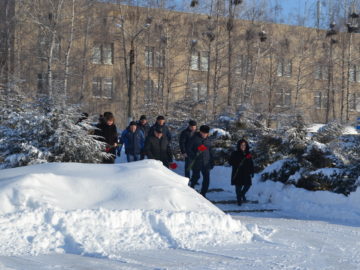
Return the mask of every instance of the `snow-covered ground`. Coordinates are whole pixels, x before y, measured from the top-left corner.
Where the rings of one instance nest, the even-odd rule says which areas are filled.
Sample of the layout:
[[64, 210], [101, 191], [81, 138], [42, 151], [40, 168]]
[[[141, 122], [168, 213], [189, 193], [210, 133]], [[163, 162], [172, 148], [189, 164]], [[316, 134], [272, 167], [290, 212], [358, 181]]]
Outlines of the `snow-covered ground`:
[[[208, 200], [187, 186], [187, 179], [179, 175], [184, 170], [181, 162], [176, 172], [166, 169], [158, 162], [149, 160], [128, 164], [103, 165], [85, 164], [44, 164], [0, 171], [0, 269], [24, 269], [28, 270], [57, 269], [291, 269], [360, 269], [360, 189], [348, 197], [327, 192], [311, 192], [269, 181], [260, 183], [255, 176], [254, 183], [248, 194], [248, 199], [257, 200], [258, 204], [246, 204], [240, 207], [230, 203], [218, 203], [214, 205], [209, 201], [230, 201], [235, 199], [233, 187], [229, 184], [230, 167], [217, 167], [212, 171], [210, 191], [207, 195]], [[230, 210], [231, 215], [221, 212]], [[262, 210], [267, 212], [251, 212], [256, 210]]]

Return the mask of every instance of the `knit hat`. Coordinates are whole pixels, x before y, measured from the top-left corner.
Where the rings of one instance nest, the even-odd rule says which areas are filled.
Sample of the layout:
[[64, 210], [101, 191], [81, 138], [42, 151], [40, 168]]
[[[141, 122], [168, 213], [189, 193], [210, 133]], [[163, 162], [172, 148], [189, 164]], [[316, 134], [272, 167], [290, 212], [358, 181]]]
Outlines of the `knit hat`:
[[164, 116], [160, 115], [159, 115], [156, 120], [165, 120]]
[[146, 115], [141, 115], [139, 120], [146, 120], [146, 118], [147, 120]]
[[136, 125], [137, 125], [135, 121], [131, 121], [129, 124], [129, 126]]
[[200, 128], [200, 132], [207, 133], [209, 133], [210, 129], [210, 127], [206, 125], [202, 125]]
[[196, 121], [192, 120], [189, 121], [189, 126], [196, 126], [197, 125]]

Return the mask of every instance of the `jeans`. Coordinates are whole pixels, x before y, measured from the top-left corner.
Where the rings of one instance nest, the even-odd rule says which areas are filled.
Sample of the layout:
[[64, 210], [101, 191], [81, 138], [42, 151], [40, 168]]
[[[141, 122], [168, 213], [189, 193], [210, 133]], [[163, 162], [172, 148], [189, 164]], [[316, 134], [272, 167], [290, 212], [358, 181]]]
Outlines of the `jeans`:
[[190, 169], [187, 168], [189, 167], [191, 162], [189, 157], [186, 157], [185, 160], [185, 177], [190, 178]]
[[202, 173], [203, 179], [201, 191], [201, 193], [204, 197], [205, 196], [207, 192], [209, 187], [210, 177], [210, 171], [208, 168], [204, 167], [200, 169], [193, 169], [192, 174], [192, 176], [190, 180], [190, 184], [192, 188], [194, 188], [198, 181], [200, 177], [200, 172]]
[[140, 154], [126, 154], [127, 158], [128, 163], [129, 162], [138, 161], [140, 160]]
[[236, 185], [235, 188], [238, 203], [241, 204], [241, 202], [245, 202], [246, 200], [246, 199], [245, 195], [247, 191], [248, 191], [251, 186], [252, 185]]

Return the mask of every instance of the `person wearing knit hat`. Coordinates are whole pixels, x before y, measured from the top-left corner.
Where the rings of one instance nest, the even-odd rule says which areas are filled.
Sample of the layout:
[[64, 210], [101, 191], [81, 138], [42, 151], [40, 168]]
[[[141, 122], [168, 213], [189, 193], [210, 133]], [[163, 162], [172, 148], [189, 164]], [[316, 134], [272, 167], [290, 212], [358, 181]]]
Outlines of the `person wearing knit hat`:
[[154, 132], [156, 127], [162, 127], [162, 131], [167, 138], [169, 142], [171, 142], [172, 136], [165, 122], [165, 117], [161, 115], [159, 115], [156, 119], [156, 123], [150, 128], [149, 132], [148, 137], [153, 136], [155, 136]]
[[202, 125], [199, 132], [196, 132], [189, 142], [188, 147], [188, 151], [191, 162], [187, 170], [192, 170], [192, 175], [190, 179], [190, 185], [193, 189], [200, 178], [200, 172], [203, 177], [202, 185], [200, 193], [205, 197], [210, 183], [210, 170], [214, 168], [214, 163], [211, 143], [208, 137], [209, 137], [210, 127], [206, 125]]
[[190, 162], [189, 154], [187, 151], [188, 145], [191, 138], [192, 138], [196, 131], [197, 125], [196, 121], [192, 120], [191, 119], [188, 123], [188, 127], [181, 132], [179, 139], [179, 144], [181, 153], [183, 156], [185, 160], [185, 177], [190, 178], [190, 171], [188, 168], [190, 164], [191, 160]]
[[145, 137], [143, 133], [140, 128], [139, 130], [137, 127], [137, 123], [135, 121], [131, 121], [129, 124], [128, 128], [124, 130], [121, 136], [120, 143], [122, 143], [125, 147], [125, 152], [127, 157], [127, 161], [130, 162], [136, 161], [140, 160], [142, 151], [143, 151], [145, 141]]
[[160, 126], [156, 126], [154, 129], [154, 136], [149, 136], [146, 140], [145, 145], [145, 149], [144, 151], [147, 156], [149, 159], [153, 159], [161, 161], [165, 167], [169, 168], [170, 165], [173, 160], [173, 157], [171, 147], [166, 135], [164, 133], [164, 129]]
[[[141, 115], [139, 121], [137, 123], [137, 127], [144, 133], [144, 137], [147, 138], [149, 134], [150, 129], [150, 125], [148, 123], [146, 115]], [[140, 160], [143, 160], [145, 157], [144, 151], [142, 151], [140, 155]]]

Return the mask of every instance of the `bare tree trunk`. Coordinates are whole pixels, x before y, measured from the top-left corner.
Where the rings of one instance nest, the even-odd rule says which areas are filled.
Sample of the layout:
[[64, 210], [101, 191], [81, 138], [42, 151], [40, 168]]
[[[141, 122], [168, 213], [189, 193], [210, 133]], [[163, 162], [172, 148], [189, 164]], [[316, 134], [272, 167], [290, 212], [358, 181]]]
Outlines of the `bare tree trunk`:
[[67, 94], [68, 83], [69, 69], [69, 63], [70, 55], [72, 47], [73, 42], [74, 30], [75, 11], [75, 0], [72, 0], [72, 4], [71, 23], [70, 34], [68, 46], [65, 55], [65, 66], [64, 85], [64, 101], [66, 104]]
[[267, 127], [270, 128], [271, 126], [271, 124], [272, 108], [273, 110], [272, 105], [273, 87], [273, 77], [274, 73], [273, 68], [273, 56], [271, 53], [270, 58], [269, 76], [268, 82], [269, 86], [268, 99], [268, 110], [267, 123]]
[[82, 64], [82, 68], [81, 75], [82, 73], [81, 79], [81, 83], [80, 96], [79, 101], [82, 101], [83, 97], [84, 99], [84, 94], [86, 79], [85, 79], [88, 63], [86, 59], [87, 59], [87, 45], [89, 33], [90, 17], [89, 15], [87, 18], [85, 31], [84, 42], [83, 51]]
[[232, 57], [233, 53], [232, 40], [233, 17], [232, 7], [232, 3], [234, 2], [230, 1], [229, 6], [229, 17], [227, 25], [228, 35], [228, 72], [227, 76], [228, 90], [227, 105], [231, 108], [233, 104], [232, 100], [233, 96], [232, 77]]
[[340, 119], [343, 124], [344, 119], [345, 101], [344, 103], [346, 87], [345, 85], [346, 83], [345, 68], [346, 63], [345, 62], [345, 46], [342, 46], [342, 50], [341, 67], [341, 95], [340, 114]]
[[51, 29], [51, 40], [49, 53], [48, 58], [47, 77], [48, 81], [48, 85], [49, 97], [53, 98], [54, 95], [53, 90], [54, 92], [53, 85], [53, 70], [54, 50], [55, 46], [57, 37], [56, 25], [58, 22], [59, 17], [60, 19], [60, 13], [62, 8], [63, 2], [63, 0], [62, 0], [58, 2], [58, 3], [55, 16], [53, 16], [53, 21], [49, 22], [51, 23], [50, 31]]
[[327, 84], [328, 82], [327, 89], [327, 101], [326, 112], [326, 116], [325, 120], [327, 124], [328, 123], [330, 119], [331, 103], [332, 85], [332, 76], [333, 76], [332, 72], [333, 66], [332, 68], [333, 63], [332, 60], [333, 48], [333, 44], [331, 39], [330, 41], [329, 57], [328, 72], [328, 79]]
[[350, 118], [349, 116], [350, 106], [349, 108], [350, 98], [350, 74], [351, 64], [352, 42], [352, 33], [349, 33], [350, 37], [349, 38], [348, 55], [347, 75], [347, 80], [346, 97], [346, 122], [348, 122]]

